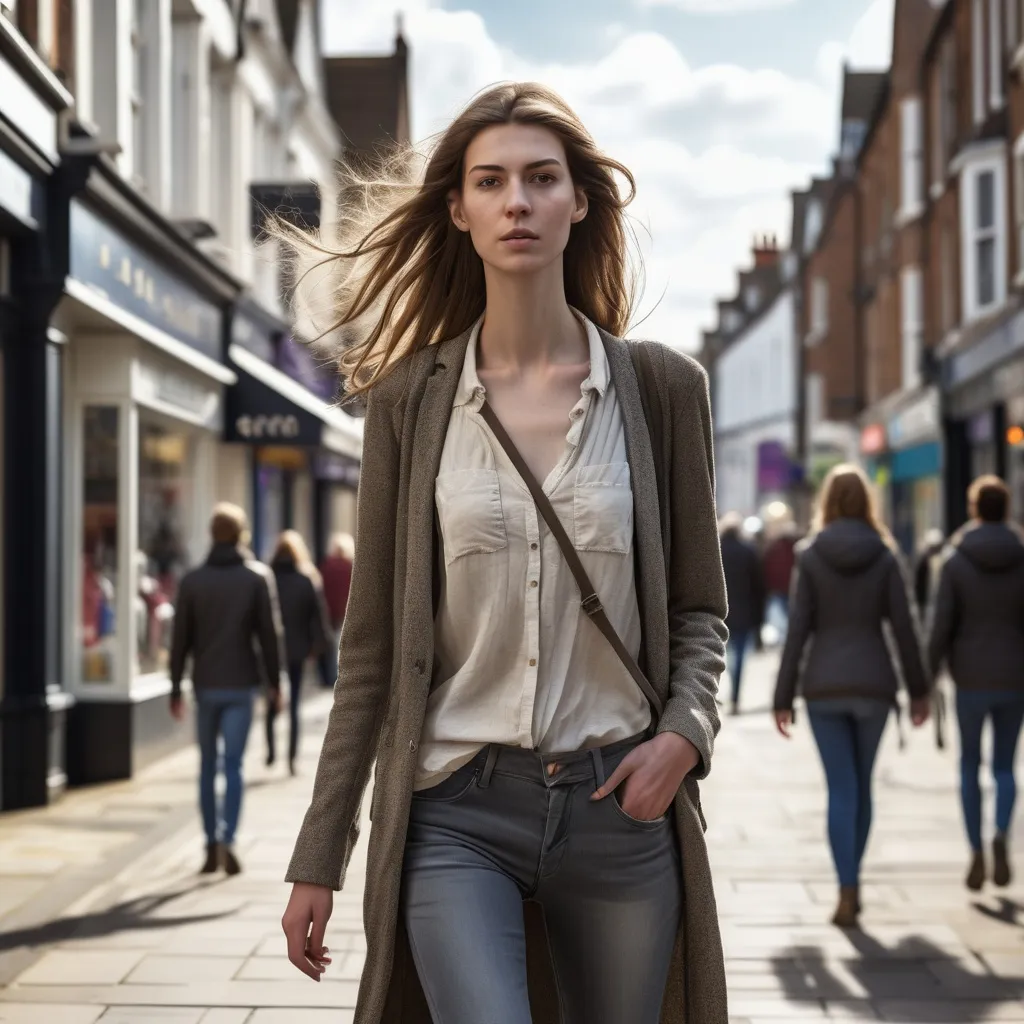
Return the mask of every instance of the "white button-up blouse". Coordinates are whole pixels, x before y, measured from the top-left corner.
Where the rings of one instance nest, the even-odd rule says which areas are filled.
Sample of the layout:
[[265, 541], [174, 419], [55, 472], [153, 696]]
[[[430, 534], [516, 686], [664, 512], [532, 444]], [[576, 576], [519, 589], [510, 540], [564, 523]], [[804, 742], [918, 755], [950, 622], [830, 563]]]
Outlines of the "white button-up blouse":
[[[480, 322], [470, 338], [434, 491], [443, 547], [443, 582], [435, 629], [434, 682], [424, 722], [415, 787], [422, 790], [442, 780], [491, 742], [552, 753], [601, 746], [645, 731], [651, 720], [645, 697], [604, 638], [582, 610], [580, 592], [553, 535], [549, 532], [526, 486], [479, 413], [486, 393], [475, 368]], [[584, 319], [590, 346], [590, 374], [581, 386], [581, 398], [570, 413], [564, 454], [542, 486], [574, 544], [615, 629], [634, 658], [640, 652], [641, 626], [635, 581], [633, 545], [633, 500], [622, 417], [601, 339], [594, 325]]]

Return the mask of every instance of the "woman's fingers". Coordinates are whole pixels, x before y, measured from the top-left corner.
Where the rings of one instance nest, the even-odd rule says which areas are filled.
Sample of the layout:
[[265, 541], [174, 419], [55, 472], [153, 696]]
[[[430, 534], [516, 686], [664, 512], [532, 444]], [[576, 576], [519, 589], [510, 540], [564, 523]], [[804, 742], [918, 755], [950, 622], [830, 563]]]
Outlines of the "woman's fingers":
[[791, 712], [785, 711], [776, 711], [774, 715], [776, 727], [779, 733], [786, 739], [790, 738], [789, 728], [792, 722], [792, 716]]
[[602, 799], [616, 790], [623, 781], [637, 769], [639, 762], [634, 756], [636, 748], [620, 762], [606, 782], [591, 795], [590, 800], [597, 800]]
[[297, 968], [313, 980], [319, 981], [324, 969], [320, 966], [312, 962], [307, 956], [307, 944], [308, 922], [296, 917], [289, 918], [287, 914], [282, 924], [286, 936], [289, 961]]

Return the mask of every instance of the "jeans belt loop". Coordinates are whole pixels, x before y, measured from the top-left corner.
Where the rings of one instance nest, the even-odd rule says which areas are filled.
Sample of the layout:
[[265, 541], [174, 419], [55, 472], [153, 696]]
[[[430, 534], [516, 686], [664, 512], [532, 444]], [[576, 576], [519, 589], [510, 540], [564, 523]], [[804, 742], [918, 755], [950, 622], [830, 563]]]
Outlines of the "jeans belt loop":
[[496, 761], [499, 753], [499, 746], [496, 744], [489, 744], [487, 750], [487, 755], [483, 771], [478, 782], [479, 788], [488, 788]]

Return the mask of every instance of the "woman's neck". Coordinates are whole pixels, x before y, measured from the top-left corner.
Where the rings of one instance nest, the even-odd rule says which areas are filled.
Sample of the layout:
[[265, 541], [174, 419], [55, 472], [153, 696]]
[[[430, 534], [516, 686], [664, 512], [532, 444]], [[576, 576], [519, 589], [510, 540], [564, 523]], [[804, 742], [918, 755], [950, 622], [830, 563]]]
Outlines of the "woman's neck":
[[486, 306], [479, 346], [479, 365], [484, 369], [515, 372], [545, 364], [568, 364], [584, 362], [588, 357], [587, 334], [566, 301], [560, 264], [556, 273], [549, 272], [528, 277], [513, 277], [488, 273], [486, 281]]

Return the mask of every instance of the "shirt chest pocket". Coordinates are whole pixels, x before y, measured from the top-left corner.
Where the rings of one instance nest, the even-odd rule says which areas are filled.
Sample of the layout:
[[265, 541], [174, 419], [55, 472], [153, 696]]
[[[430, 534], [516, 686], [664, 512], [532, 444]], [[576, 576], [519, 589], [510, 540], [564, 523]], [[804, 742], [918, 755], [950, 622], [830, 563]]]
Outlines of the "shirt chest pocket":
[[436, 479], [435, 494], [440, 521], [446, 568], [458, 559], [471, 554], [494, 553], [507, 547], [507, 536], [502, 508], [498, 472], [489, 468], [440, 473]]
[[573, 515], [575, 534], [575, 546], [578, 550], [627, 554], [632, 549], [633, 531], [633, 499], [628, 462], [580, 467], [574, 489]]

